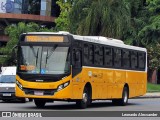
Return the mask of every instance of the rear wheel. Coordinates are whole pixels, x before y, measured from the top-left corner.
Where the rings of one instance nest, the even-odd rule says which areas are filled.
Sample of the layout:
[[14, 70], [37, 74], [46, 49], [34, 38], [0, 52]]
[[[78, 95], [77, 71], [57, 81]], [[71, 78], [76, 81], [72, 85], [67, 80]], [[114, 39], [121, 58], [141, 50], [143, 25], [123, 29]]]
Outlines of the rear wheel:
[[91, 98], [88, 90], [85, 86], [84, 92], [83, 90], [83, 95], [81, 100], [76, 101], [77, 106], [82, 109], [85, 109], [90, 103], [91, 105]]
[[29, 98], [29, 102], [32, 102], [34, 100], [31, 98]]
[[124, 106], [128, 104], [128, 100], [129, 94], [128, 87], [124, 87], [122, 95], [122, 98], [120, 99], [113, 99], [112, 102], [115, 106], [116, 105]]
[[45, 106], [46, 102], [47, 101], [36, 99], [34, 99], [34, 101], [35, 105], [39, 108], [43, 108]]

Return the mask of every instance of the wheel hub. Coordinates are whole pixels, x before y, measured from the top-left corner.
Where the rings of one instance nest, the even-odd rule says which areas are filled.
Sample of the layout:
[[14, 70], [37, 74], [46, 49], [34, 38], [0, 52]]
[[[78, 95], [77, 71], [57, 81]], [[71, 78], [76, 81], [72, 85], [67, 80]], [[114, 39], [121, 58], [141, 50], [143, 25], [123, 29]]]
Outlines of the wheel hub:
[[83, 93], [83, 102], [86, 103], [88, 99], [88, 98], [86, 93]]
[[128, 98], [127, 93], [125, 90], [124, 95], [124, 102], [126, 103]]

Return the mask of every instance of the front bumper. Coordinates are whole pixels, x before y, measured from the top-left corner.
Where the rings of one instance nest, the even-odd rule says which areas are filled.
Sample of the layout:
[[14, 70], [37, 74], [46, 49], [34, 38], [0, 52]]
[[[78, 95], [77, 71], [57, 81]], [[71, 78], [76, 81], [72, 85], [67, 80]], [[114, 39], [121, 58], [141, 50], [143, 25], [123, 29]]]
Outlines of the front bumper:
[[[55, 89], [50, 90], [46, 89], [47, 90], [43, 89], [35, 89], [25, 88], [21, 90], [16, 84], [16, 95], [17, 97], [30, 98], [36, 98], [34, 99], [39, 98], [45, 99], [60, 100], [70, 100], [72, 97], [71, 85], [70, 85], [63, 89], [59, 91], [58, 91]], [[35, 92], [43, 92], [43, 94], [39, 95], [35, 94]]]

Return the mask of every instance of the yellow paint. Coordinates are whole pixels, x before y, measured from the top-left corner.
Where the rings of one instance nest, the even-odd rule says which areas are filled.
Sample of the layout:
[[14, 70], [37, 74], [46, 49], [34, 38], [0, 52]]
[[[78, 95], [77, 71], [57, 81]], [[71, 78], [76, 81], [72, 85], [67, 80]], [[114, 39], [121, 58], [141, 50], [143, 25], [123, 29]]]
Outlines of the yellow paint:
[[38, 89], [57, 89], [57, 87], [61, 84], [66, 82], [70, 80], [70, 85], [65, 88], [57, 92], [52, 96], [44, 96], [26, 95], [21, 89], [16, 86], [16, 96], [20, 97], [35, 98], [39, 98], [58, 99], [64, 100], [71, 99], [82, 99], [82, 95], [83, 93], [84, 87], [88, 81], [91, 84], [92, 88], [92, 99], [104, 99], [121, 98], [122, 96], [122, 92], [125, 84], [128, 84], [129, 88], [129, 98], [142, 95], [144, 95], [146, 92], [147, 76], [147, 72], [131, 71], [120, 70], [108, 69], [104, 69], [84, 67], [81, 72], [76, 76], [72, 79], [71, 75], [62, 80], [60, 80], [56, 82], [48, 82], [44, 83], [38, 82], [28, 82], [19, 78], [17, 75], [16, 78], [25, 88]]

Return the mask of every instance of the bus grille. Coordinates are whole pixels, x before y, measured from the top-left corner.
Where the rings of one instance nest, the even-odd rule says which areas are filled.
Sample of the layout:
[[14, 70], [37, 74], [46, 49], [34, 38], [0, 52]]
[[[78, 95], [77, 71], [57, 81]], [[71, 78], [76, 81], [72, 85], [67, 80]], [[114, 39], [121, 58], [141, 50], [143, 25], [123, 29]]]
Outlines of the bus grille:
[[53, 94], [57, 91], [54, 89], [50, 90], [52, 89], [35, 89], [23, 88], [23, 90], [25, 93], [26, 94], [31, 95], [35, 95], [35, 91], [43, 91], [43, 95], [55, 95]]

